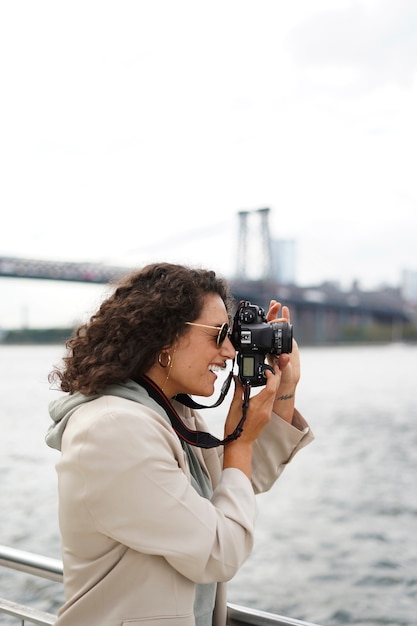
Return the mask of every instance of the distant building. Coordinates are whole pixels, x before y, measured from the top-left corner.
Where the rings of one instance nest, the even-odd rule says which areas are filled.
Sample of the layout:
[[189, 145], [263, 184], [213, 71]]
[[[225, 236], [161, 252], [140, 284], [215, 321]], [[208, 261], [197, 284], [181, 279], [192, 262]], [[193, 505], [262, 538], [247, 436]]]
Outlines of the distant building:
[[281, 284], [296, 284], [296, 245], [294, 240], [271, 239], [272, 275], [277, 282]]
[[417, 271], [409, 270], [404, 270], [403, 273], [401, 292], [403, 298], [408, 301], [417, 303]]

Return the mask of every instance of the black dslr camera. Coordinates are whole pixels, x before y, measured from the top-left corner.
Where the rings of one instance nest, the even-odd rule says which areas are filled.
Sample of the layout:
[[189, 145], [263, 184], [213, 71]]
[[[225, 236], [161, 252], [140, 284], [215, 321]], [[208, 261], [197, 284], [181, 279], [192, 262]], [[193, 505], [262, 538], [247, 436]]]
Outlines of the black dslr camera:
[[233, 322], [231, 341], [238, 353], [237, 359], [239, 374], [239, 380], [252, 386], [266, 385], [265, 371], [272, 368], [264, 362], [266, 354], [277, 355], [292, 352], [293, 328], [291, 324], [286, 322], [267, 322], [265, 313], [262, 308], [247, 301], [240, 301]]

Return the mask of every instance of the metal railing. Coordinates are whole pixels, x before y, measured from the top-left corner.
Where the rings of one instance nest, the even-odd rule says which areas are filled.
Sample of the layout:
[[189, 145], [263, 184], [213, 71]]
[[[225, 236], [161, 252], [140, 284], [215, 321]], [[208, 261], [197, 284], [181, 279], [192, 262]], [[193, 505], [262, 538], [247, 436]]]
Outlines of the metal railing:
[[[0, 566], [33, 575], [56, 582], [62, 582], [63, 578], [62, 561], [0, 545]], [[227, 626], [249, 625], [254, 626], [319, 626], [312, 623], [247, 608], [228, 603], [228, 613]], [[58, 616], [11, 601], [0, 598], [0, 612], [19, 619], [21, 626], [25, 626], [26, 623], [35, 624], [41, 626], [53, 626]]]
[[18, 603], [8, 601], [0, 597], [0, 613], [2, 613], [19, 619], [22, 626], [23, 626], [27, 623], [43, 626], [52, 626], [56, 621], [57, 617], [55, 615], [32, 608], [26, 606]]
[[[60, 560], [50, 558], [19, 550], [5, 546], [0, 546], [0, 566], [15, 570], [53, 581], [62, 582], [63, 578], [62, 563]], [[20, 619], [21, 626], [23, 626], [27, 623], [43, 626], [50, 626], [54, 624], [57, 618], [55, 615], [2, 598], [0, 598], [0, 613], [2, 613]]]

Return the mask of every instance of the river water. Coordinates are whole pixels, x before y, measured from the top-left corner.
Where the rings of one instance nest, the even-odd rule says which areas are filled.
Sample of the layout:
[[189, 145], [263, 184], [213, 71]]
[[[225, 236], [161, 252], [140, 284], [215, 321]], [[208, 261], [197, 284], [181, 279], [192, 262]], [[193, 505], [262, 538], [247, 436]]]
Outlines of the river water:
[[[301, 348], [302, 374], [296, 405], [308, 420], [316, 436], [315, 442], [299, 453], [270, 492], [259, 497], [259, 515], [254, 553], [229, 585], [229, 601], [329, 626], [352, 624], [359, 626], [417, 626], [417, 347], [394, 344], [386, 346]], [[1, 429], [0, 444], [0, 543], [60, 559], [60, 541], [57, 520], [56, 476], [54, 466], [59, 454], [44, 444], [44, 435], [49, 423], [47, 404], [58, 394], [49, 389], [46, 375], [62, 354], [62, 346], [0, 346]], [[43, 610], [55, 612], [63, 600], [61, 585], [0, 569], [0, 596], [19, 602], [27, 602]], [[204, 415], [216, 434], [220, 435], [223, 406]], [[0, 624], [17, 624], [13, 620], [0, 616]]]

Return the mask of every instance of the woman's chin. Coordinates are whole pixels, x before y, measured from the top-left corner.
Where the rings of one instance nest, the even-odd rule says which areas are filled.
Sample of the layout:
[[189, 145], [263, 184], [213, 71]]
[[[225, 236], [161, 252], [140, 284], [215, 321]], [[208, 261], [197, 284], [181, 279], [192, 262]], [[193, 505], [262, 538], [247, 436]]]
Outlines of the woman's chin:
[[198, 391], [196, 390], [189, 395], [193, 395], [203, 397], [209, 397], [213, 395], [215, 391], [215, 386], [216, 385], [212, 384], [210, 385], [206, 385], [203, 388], [203, 385]]

